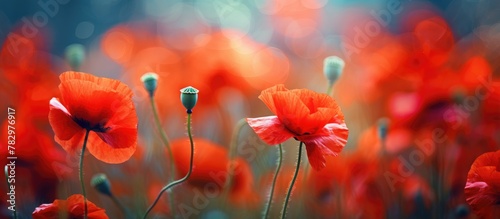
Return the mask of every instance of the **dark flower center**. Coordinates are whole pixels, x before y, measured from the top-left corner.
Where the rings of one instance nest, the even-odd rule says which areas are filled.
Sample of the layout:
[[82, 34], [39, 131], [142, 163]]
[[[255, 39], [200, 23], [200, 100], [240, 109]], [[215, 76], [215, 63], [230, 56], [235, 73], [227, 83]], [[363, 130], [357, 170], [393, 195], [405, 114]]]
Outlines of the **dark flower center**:
[[111, 128], [109, 127], [105, 127], [104, 123], [92, 124], [88, 121], [87, 120], [75, 117], [73, 119], [77, 124], [83, 128], [96, 132], [105, 132], [109, 130]]

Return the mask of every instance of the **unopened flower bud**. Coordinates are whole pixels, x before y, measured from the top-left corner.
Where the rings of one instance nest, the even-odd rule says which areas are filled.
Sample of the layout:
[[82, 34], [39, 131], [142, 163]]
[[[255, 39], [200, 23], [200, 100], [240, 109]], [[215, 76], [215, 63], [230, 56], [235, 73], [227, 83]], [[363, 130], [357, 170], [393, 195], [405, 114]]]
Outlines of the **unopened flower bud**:
[[111, 196], [112, 195], [111, 190], [111, 185], [105, 174], [101, 173], [93, 176], [91, 180], [91, 186], [95, 188], [96, 190], [105, 195]]
[[196, 104], [198, 99], [198, 92], [199, 92], [196, 88], [189, 86], [180, 90], [181, 93], [180, 98], [182, 103], [186, 109], [188, 114], [192, 114], [192, 110]]
[[140, 79], [143, 83], [151, 98], [152, 97], [153, 97], [157, 87], [158, 77], [157, 73], [149, 72], [147, 73], [145, 73]]
[[68, 46], [67, 46], [65, 50], [65, 58], [68, 63], [73, 71], [79, 71], [81, 65], [85, 59], [85, 49], [83, 45], [79, 44], [72, 44]]
[[325, 77], [329, 80], [330, 84], [333, 84], [341, 75], [345, 65], [345, 62], [340, 58], [336, 56], [330, 56], [324, 59], [324, 69], [323, 69]]

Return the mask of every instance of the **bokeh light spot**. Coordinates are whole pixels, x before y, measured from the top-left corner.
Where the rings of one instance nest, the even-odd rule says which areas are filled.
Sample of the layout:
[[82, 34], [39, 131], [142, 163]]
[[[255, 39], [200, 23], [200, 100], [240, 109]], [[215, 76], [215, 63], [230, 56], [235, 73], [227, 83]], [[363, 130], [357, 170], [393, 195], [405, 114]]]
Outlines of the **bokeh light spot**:
[[91, 22], [83, 21], [85, 22], [80, 22], [77, 26], [75, 32], [75, 36], [80, 39], [86, 39], [90, 37], [94, 32], [94, 28], [95, 30], [94, 24], [90, 23]]

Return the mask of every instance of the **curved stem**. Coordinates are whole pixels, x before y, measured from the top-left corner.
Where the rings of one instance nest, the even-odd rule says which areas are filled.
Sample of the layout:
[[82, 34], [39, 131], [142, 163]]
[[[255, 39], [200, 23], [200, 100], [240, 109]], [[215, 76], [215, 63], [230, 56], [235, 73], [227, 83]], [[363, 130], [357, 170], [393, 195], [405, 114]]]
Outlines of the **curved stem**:
[[240, 119], [236, 125], [233, 131], [232, 135], [231, 144], [229, 150], [229, 158], [230, 166], [228, 172], [226, 181], [224, 187], [224, 197], [227, 197], [230, 186], [231, 187], [233, 175], [234, 174], [233, 161], [234, 158], [236, 153], [235, 154], [236, 149], [238, 146], [238, 140], [240, 131], [245, 124], [246, 124], [246, 120], [244, 119]]
[[301, 159], [302, 153], [303, 142], [300, 142], [299, 147], [298, 158], [296, 167], [294, 175], [289, 188], [285, 199], [281, 217], [283, 219], [285, 218], [287, 208], [290, 196], [295, 182], [299, 172]]
[[282, 144], [279, 144], [279, 157], [277, 169], [276, 169], [271, 188], [270, 196], [267, 204], [266, 207], [264, 218], [265, 219], [267, 218], [270, 210], [271, 204], [272, 203], [275, 186], [278, 175], [281, 168], [282, 160], [282, 156], [283, 152], [282, 148]]
[[193, 165], [194, 151], [194, 143], [192, 138], [191, 129], [191, 113], [188, 113], [187, 118], [187, 124], [188, 134], [190, 142], [191, 151], [190, 156], [190, 160], [188, 173], [182, 178], [173, 182], [170, 183], [164, 187], [163, 187], [153, 203], [148, 209], [145, 214], [143, 218], [144, 219], [146, 218], [149, 213], [154, 207], [157, 203], [162, 194], [167, 190], [187, 180], [190, 176], [192, 172]]
[[83, 165], [84, 155], [88, 138], [89, 136], [90, 130], [86, 130], [86, 134], [85, 135], [81, 153], [80, 157], [79, 172], [79, 176], [82, 189], [82, 194], [84, 197], [84, 218], [87, 219], [88, 210], [87, 203], [86, 193], [83, 176]]
[[[173, 155], [169, 142], [166, 132], [164, 130], [161, 125], [158, 113], [157, 107], [154, 100], [154, 96], [150, 96], [150, 100], [151, 106], [153, 112], [155, 123], [157, 127], [159, 134], [160, 132], [161, 139], [166, 148], [167, 148], [169, 156], [169, 162], [168, 164], [170, 168], [169, 181], [170, 182], [174, 181], [175, 170], [173, 161], [174, 161]], [[173, 206], [173, 198], [174, 198], [172, 193], [169, 193], [169, 204], [172, 214], [176, 215], [175, 214], [175, 210]]]

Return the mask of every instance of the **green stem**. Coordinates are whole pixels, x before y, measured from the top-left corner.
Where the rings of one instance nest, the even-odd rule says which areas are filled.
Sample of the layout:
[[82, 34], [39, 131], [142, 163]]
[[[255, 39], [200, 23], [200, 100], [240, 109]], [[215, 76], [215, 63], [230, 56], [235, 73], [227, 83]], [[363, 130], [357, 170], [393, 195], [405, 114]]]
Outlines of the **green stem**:
[[[8, 165], [5, 165], [4, 171], [7, 184], [8, 187], [7, 191], [10, 191], [11, 183], [9, 181]], [[15, 209], [17, 209], [14, 205], [13, 212], [13, 218], [16, 219], [17, 219], [17, 210]]]
[[161, 138], [165, 146], [168, 150], [171, 155], [171, 151], [169, 141], [167, 136], [161, 125], [158, 112], [157, 107], [155, 103], [154, 98], [152, 95], [150, 98], [150, 101], [152, 109], [154, 116], [155, 121], [157, 128], [160, 133]]
[[[175, 170], [173, 161], [174, 161], [173, 155], [169, 142], [167, 135], [163, 128], [162, 128], [158, 113], [157, 107], [154, 100], [154, 96], [150, 96], [150, 100], [151, 106], [153, 112], [155, 123], [157, 127], [159, 134], [160, 132], [161, 139], [166, 148], [167, 148], [169, 156], [169, 162], [168, 164], [170, 169], [169, 178], [169, 182], [175, 181], [174, 180]], [[172, 193], [169, 193], [169, 204], [172, 214], [175, 215], [175, 210], [173, 204], [173, 198], [174, 198]]]
[[129, 213], [127, 209], [127, 207], [126, 209], [112, 193], [110, 196], [110, 197], [112, 200], [124, 214], [128, 218], [130, 214]]
[[143, 219], [147, 218], [147, 216], [157, 203], [163, 193], [167, 190], [187, 180], [190, 176], [192, 172], [193, 167], [194, 149], [194, 143], [192, 138], [191, 129], [191, 113], [188, 113], [187, 118], [187, 127], [191, 150], [190, 155], [190, 161], [188, 173], [182, 178], [173, 182], [170, 183], [164, 187], [163, 187], [153, 203], [148, 209], [143, 217]]
[[85, 135], [81, 153], [80, 157], [79, 172], [79, 177], [82, 189], [82, 194], [84, 197], [84, 218], [87, 219], [88, 211], [87, 202], [86, 193], [83, 176], [83, 165], [84, 155], [88, 138], [89, 136], [90, 130], [86, 130], [86, 134]]
[[224, 188], [224, 197], [228, 198], [227, 197], [232, 183], [232, 180], [234, 172], [233, 161], [237, 150], [236, 149], [238, 146], [238, 142], [239, 134], [242, 128], [246, 123], [246, 119], [240, 119], [236, 125], [233, 131], [232, 135], [231, 144], [229, 150], [229, 158], [230, 166], [228, 172], [227, 179], [223, 188]]
[[329, 81], [328, 83], [328, 87], [326, 93], [326, 94], [330, 96], [332, 91], [333, 85], [333, 83]]
[[267, 218], [270, 210], [271, 204], [272, 203], [275, 186], [280, 169], [281, 169], [282, 159], [283, 150], [282, 149], [282, 144], [279, 144], [279, 157], [277, 169], [276, 169], [271, 188], [270, 196], [267, 204], [266, 207], [264, 218], [265, 219]]
[[290, 196], [295, 182], [299, 172], [301, 159], [302, 153], [303, 142], [300, 142], [299, 147], [298, 158], [296, 167], [294, 175], [289, 188], [285, 199], [281, 217], [283, 219], [285, 218], [287, 208]]

